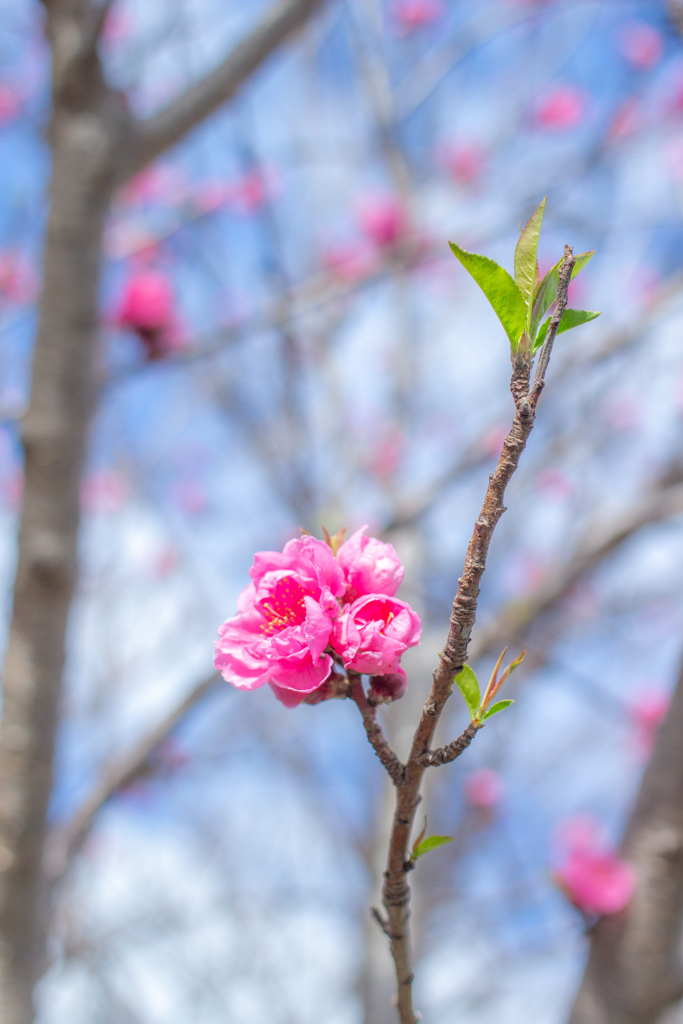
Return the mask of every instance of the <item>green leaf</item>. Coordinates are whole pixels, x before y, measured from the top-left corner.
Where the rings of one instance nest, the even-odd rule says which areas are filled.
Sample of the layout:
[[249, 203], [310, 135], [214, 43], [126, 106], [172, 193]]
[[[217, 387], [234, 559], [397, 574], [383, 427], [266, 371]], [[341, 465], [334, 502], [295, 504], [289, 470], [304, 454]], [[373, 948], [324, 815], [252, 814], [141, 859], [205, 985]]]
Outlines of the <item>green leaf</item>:
[[484, 721], [493, 715], [505, 709], [515, 702], [511, 699], [506, 699], [498, 702], [491, 706], [483, 716], [482, 721]]
[[530, 326], [537, 261], [537, 252], [539, 238], [547, 196], [545, 197], [522, 231], [515, 250], [514, 261], [515, 280], [523, 295], [527, 309], [526, 325], [528, 330]]
[[475, 674], [469, 665], [465, 665], [461, 671], [454, 676], [454, 681], [460, 690], [464, 698], [473, 719], [479, 707], [481, 699], [479, 683]]
[[415, 860], [422, 855], [440, 846], [444, 845], [453, 841], [453, 837], [440, 835], [435, 835], [425, 839], [414, 847], [411, 854], [411, 860]]
[[506, 270], [489, 258], [476, 254], [470, 253], [453, 243], [449, 243], [452, 252], [481, 288], [508, 335], [513, 352], [516, 352], [518, 341], [526, 326], [527, 314], [526, 302], [520, 289]]
[[[558, 334], [559, 334], [591, 321], [601, 315], [601, 311], [576, 310], [567, 308], [564, 311], [558, 327]], [[544, 342], [551, 318], [549, 317], [541, 326], [533, 346], [532, 352], [537, 351]]]
[[[533, 306], [530, 321], [530, 333], [533, 341], [539, 325], [557, 298], [559, 283], [559, 270], [562, 260], [550, 268], [535, 291]], [[587, 264], [594, 254], [595, 250], [576, 255], [571, 279], [574, 279], [581, 269]]]

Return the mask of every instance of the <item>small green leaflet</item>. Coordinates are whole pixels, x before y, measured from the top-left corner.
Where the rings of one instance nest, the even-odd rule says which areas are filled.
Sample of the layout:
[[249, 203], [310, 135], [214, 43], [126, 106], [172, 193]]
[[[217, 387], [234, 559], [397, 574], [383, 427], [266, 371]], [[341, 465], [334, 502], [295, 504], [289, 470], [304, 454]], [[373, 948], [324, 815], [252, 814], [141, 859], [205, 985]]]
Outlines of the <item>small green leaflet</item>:
[[515, 250], [514, 261], [515, 280], [523, 296], [527, 306], [526, 329], [530, 329], [532, 303], [534, 290], [537, 265], [537, 252], [539, 238], [547, 197], [545, 197], [522, 231]]
[[470, 712], [472, 720], [474, 719], [480, 704], [481, 699], [479, 683], [475, 674], [469, 665], [465, 665], [461, 671], [454, 676], [454, 681], [460, 690], [464, 698]]
[[482, 721], [484, 721], [493, 715], [505, 709], [515, 702], [511, 699], [506, 699], [498, 702], [491, 706], [483, 716]]
[[[530, 334], [533, 341], [540, 323], [556, 300], [559, 286], [559, 270], [562, 260], [549, 269], [536, 290], [530, 322]], [[583, 267], [587, 264], [594, 254], [595, 250], [575, 255], [575, 261], [571, 276], [573, 280]]]
[[507, 334], [515, 353], [519, 339], [526, 326], [527, 320], [527, 306], [521, 290], [506, 270], [487, 257], [468, 252], [452, 242], [449, 244], [452, 252], [481, 288], [499, 319]]
[[[576, 310], [567, 308], [564, 311], [558, 327], [558, 334], [559, 334], [591, 321], [602, 314], [598, 311]], [[548, 318], [540, 327], [537, 338], [533, 344], [532, 353], [539, 349], [545, 340], [546, 335], [551, 318]]]
[[440, 846], [444, 845], [453, 841], [453, 837], [440, 835], [435, 835], [425, 839], [415, 846], [411, 852], [410, 859], [414, 861], [422, 855]]

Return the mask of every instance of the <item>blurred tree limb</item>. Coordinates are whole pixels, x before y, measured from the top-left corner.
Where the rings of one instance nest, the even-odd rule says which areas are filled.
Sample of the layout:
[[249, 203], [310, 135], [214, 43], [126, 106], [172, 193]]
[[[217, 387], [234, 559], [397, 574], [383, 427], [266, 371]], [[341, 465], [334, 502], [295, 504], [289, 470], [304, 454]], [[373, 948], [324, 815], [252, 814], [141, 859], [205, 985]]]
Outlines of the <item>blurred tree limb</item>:
[[683, 917], [683, 721], [683, 667], [667, 714], [660, 728], [653, 753], [646, 768], [622, 846], [622, 854], [636, 870], [637, 882], [635, 894], [629, 906], [619, 914], [602, 917], [592, 929], [588, 964], [570, 1018], [570, 1024], [655, 1024], [665, 1010], [683, 997], [683, 972], [680, 959], [681, 921]]
[[84, 0], [44, 0], [52, 59], [52, 112], [49, 135], [53, 160], [47, 232], [29, 408], [21, 426], [25, 460], [25, 484], [12, 615], [4, 675], [4, 703], [0, 734], [0, 1007], [3, 1024], [30, 1024], [33, 1019], [32, 992], [43, 959], [47, 890], [43, 859], [55, 737], [58, 725], [69, 610], [76, 582], [80, 478], [94, 398], [93, 359], [98, 337], [98, 298], [103, 228], [115, 189], [225, 102], [293, 31], [304, 24], [322, 0], [281, 0], [218, 67], [157, 114], [139, 123], [131, 114], [125, 97], [107, 83], [96, 47], [109, 6]]

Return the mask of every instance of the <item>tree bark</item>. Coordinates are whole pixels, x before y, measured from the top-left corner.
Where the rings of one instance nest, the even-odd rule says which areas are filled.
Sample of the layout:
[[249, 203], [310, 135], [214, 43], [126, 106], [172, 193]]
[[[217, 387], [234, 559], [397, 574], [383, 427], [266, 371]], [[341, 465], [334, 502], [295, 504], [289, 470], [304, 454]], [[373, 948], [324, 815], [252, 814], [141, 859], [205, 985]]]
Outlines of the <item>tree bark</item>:
[[683, 997], [680, 944], [683, 910], [683, 666], [669, 710], [659, 732], [654, 750], [644, 774], [622, 847], [623, 856], [636, 869], [637, 885], [633, 900], [621, 914], [602, 917], [592, 932], [588, 964], [570, 1018], [570, 1024], [655, 1024], [666, 1009]]
[[[214, 109], [236, 89], [294, 29], [302, 25], [321, 0], [283, 0], [216, 71], [190, 89], [146, 128], [130, 116], [124, 97], [106, 85], [96, 48], [105, 11], [88, 0], [45, 0], [52, 57], [52, 114], [50, 133], [53, 160], [48, 223], [30, 402], [21, 430], [25, 459], [25, 484], [12, 615], [3, 682], [4, 699], [0, 735], [0, 1018], [3, 1024], [31, 1024], [34, 1018], [32, 991], [43, 966], [48, 889], [44, 853], [70, 604], [76, 583], [80, 480], [93, 397], [93, 359], [98, 333], [98, 301], [102, 232], [113, 192], [125, 177], [173, 143]], [[150, 126], [157, 128], [153, 145], [148, 140]]]

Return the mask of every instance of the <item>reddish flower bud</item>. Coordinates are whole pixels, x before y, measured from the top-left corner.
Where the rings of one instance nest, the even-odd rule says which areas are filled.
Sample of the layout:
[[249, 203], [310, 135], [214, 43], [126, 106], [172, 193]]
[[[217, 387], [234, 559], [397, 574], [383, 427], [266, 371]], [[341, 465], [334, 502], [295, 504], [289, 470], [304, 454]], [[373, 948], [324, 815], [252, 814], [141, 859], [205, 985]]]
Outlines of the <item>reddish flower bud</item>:
[[369, 702], [375, 705], [393, 702], [403, 696], [407, 687], [407, 680], [406, 673], [399, 667], [394, 673], [384, 675], [370, 676], [370, 683]]

